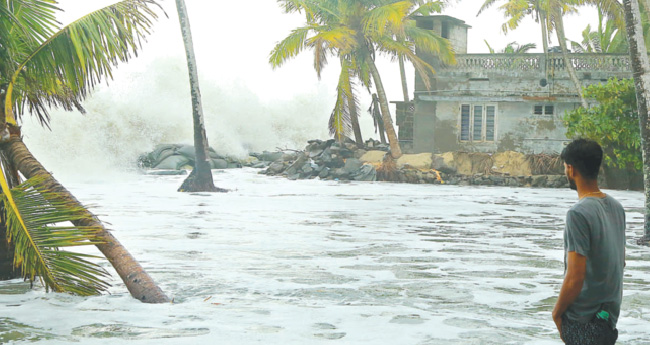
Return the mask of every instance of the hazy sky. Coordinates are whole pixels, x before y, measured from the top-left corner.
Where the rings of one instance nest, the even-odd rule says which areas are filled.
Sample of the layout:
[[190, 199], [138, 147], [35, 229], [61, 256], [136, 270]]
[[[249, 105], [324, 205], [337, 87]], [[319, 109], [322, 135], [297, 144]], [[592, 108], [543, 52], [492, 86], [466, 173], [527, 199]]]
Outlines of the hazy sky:
[[[200, 73], [205, 76], [226, 82], [234, 82], [247, 84], [262, 97], [286, 98], [294, 91], [314, 90], [319, 84], [312, 66], [312, 54], [305, 52], [295, 60], [273, 72], [267, 61], [269, 53], [275, 44], [303, 22], [302, 16], [284, 14], [274, 0], [248, 0], [243, 7], [240, 1], [196, 0], [186, 0], [189, 11]], [[500, 27], [504, 20], [496, 6], [476, 17], [478, 10], [483, 0], [460, 0], [447, 9], [444, 13], [461, 19], [473, 27], [469, 31], [468, 53], [484, 53], [488, 52], [484, 39], [494, 48], [501, 49], [509, 42], [534, 43], [541, 47], [541, 34], [538, 24], [531, 20], [525, 21], [519, 29], [504, 36]], [[133, 62], [137, 64], [162, 56], [184, 56], [173, 0], [162, 0], [170, 19], [162, 17], [156, 25], [154, 33], [143, 51], [142, 61]], [[66, 22], [94, 9], [116, 1], [104, 0], [60, 0], [60, 6], [67, 11], [61, 19]], [[598, 20], [594, 8], [585, 8], [579, 13], [566, 18], [567, 37], [579, 41], [581, 32], [590, 21], [593, 27]], [[400, 94], [397, 67], [384, 60], [379, 67], [385, 76], [390, 99], [398, 99]], [[338, 65], [334, 63], [327, 67], [321, 84], [335, 85], [338, 72]]]
[[[223, 102], [257, 102], [262, 108], [255, 111], [272, 117], [273, 109], [290, 105], [302, 109], [296, 119], [310, 118], [324, 130], [335, 100], [337, 80], [340, 68], [334, 60], [326, 67], [320, 82], [313, 69], [311, 52], [306, 51], [280, 68], [273, 70], [268, 63], [268, 57], [275, 44], [289, 34], [291, 30], [303, 24], [303, 16], [295, 14], [284, 14], [275, 0], [247, 0], [244, 7], [241, 1], [201, 0], [185, 0], [188, 7], [205, 107], [213, 107], [213, 112], [224, 113], [226, 106], [237, 106]], [[169, 16], [160, 18], [138, 58], [118, 68], [110, 87], [100, 86], [96, 92], [97, 97], [120, 99], [119, 93], [123, 88], [144, 92], [157, 84], [156, 102], [172, 102], [166, 109], [171, 109], [179, 102], [166, 99], [164, 93], [187, 92], [187, 78], [180, 71], [186, 69], [183, 45], [173, 0], [161, 0]], [[443, 13], [463, 20], [470, 26], [468, 48], [468, 53], [487, 53], [486, 39], [494, 49], [502, 49], [508, 42], [535, 43], [541, 48], [541, 34], [539, 26], [531, 19], [524, 22], [519, 29], [506, 35], [501, 32], [503, 17], [496, 6], [477, 17], [482, 0], [460, 0]], [[401, 100], [402, 94], [397, 63], [380, 57], [378, 65], [389, 100]], [[65, 11], [59, 18], [65, 23], [93, 10], [114, 2], [110, 0], [58, 0]], [[582, 30], [591, 22], [593, 27], [597, 22], [597, 14], [593, 8], [585, 8], [579, 13], [567, 17], [565, 21], [567, 36], [574, 40], [580, 40]], [[361, 116], [363, 136], [374, 135], [370, 116]], [[371, 97], [365, 90], [358, 90], [362, 109], [368, 109]], [[413, 94], [414, 68], [407, 66], [409, 93]], [[229, 94], [230, 101], [218, 100], [209, 96], [215, 92]], [[151, 107], [151, 102], [141, 102], [141, 107]], [[319, 138], [327, 133], [315, 133]]]

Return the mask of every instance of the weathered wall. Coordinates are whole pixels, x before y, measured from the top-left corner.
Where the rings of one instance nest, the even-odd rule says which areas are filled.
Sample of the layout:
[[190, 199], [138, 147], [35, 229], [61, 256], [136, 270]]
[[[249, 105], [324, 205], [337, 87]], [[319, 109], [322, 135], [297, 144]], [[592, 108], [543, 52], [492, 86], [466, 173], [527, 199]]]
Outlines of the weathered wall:
[[[434, 57], [421, 55], [436, 67], [437, 74], [431, 76], [431, 89], [426, 89], [420, 77], [416, 75], [415, 107], [413, 136], [414, 152], [443, 152], [450, 151], [495, 152], [513, 150], [526, 153], [557, 153], [561, 150], [566, 139], [562, 121], [565, 112], [579, 107], [579, 99], [564, 67], [564, 60], [557, 54], [549, 54], [548, 58], [542, 54], [458, 54], [456, 66], [442, 66]], [[629, 58], [623, 55], [605, 54], [571, 54], [571, 58], [583, 86], [603, 82], [612, 77], [629, 78]], [[460, 123], [460, 104], [497, 105], [495, 142], [459, 142]], [[554, 106], [554, 114], [536, 115], [533, 108], [537, 106]]]
[[496, 142], [463, 142], [459, 141], [460, 121], [460, 103], [482, 103], [468, 96], [467, 101], [418, 102], [414, 119], [414, 152], [442, 152], [457, 151], [480, 152], [494, 152], [515, 151], [525, 153], [557, 153], [561, 151], [566, 140], [565, 131], [562, 121], [564, 112], [575, 108], [577, 103], [554, 103], [555, 111], [554, 116], [540, 115], [533, 115], [533, 108], [536, 102], [484, 102], [497, 105], [496, 122]]
[[436, 136], [433, 130], [437, 128], [435, 116], [436, 110], [436, 102], [417, 102], [415, 106], [415, 112], [413, 120], [413, 153], [429, 152], [433, 152], [432, 148], [435, 146], [434, 141]]

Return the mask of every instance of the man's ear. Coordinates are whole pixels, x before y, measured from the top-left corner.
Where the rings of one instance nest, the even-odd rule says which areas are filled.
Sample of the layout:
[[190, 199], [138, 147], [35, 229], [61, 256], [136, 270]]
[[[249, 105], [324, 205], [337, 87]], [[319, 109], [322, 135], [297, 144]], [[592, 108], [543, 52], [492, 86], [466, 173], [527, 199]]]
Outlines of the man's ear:
[[566, 172], [568, 176], [574, 178], [575, 176], [575, 170], [573, 166], [574, 165], [566, 164], [565, 163], [566, 167]]

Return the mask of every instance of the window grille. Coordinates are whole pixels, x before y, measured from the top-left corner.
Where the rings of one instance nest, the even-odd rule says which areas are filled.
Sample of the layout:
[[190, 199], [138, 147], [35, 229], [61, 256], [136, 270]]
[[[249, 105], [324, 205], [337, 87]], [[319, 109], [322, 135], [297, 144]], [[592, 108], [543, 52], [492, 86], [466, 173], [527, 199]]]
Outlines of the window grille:
[[466, 142], [494, 142], [496, 139], [496, 105], [474, 104], [461, 104], [460, 111], [460, 133], [459, 140]]
[[460, 140], [463, 141], [469, 141], [470, 137], [470, 105], [464, 103], [461, 107], [461, 131]]

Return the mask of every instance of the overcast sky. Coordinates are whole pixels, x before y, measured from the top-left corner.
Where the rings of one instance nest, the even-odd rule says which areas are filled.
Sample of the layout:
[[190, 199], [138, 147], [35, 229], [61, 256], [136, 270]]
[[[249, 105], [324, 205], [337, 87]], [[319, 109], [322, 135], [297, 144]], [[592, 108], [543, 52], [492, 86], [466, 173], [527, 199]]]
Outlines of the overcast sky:
[[[305, 51], [294, 60], [275, 70], [268, 65], [268, 57], [275, 44], [289, 34], [291, 30], [303, 24], [304, 18], [296, 14], [284, 14], [275, 0], [222, 1], [218, 0], [185, 0], [188, 7], [203, 94], [208, 95], [214, 90], [234, 94], [230, 99], [255, 96], [262, 107], [286, 104], [304, 108], [303, 113], [311, 116], [324, 127], [335, 101], [336, 85], [340, 68], [334, 59], [326, 68], [320, 82], [313, 69], [311, 52]], [[169, 16], [160, 18], [138, 58], [120, 66], [114, 75], [115, 79], [108, 88], [104, 84], [97, 89], [108, 99], [118, 99], [120, 89], [132, 89], [141, 92], [151, 88], [152, 83], [165, 88], [163, 92], [157, 91], [158, 100], [164, 103], [164, 92], [176, 93], [187, 90], [187, 79], [180, 71], [186, 69], [183, 45], [173, 0], [161, 0]], [[504, 18], [496, 6], [476, 17], [483, 0], [460, 0], [442, 13], [464, 20], [469, 26], [468, 53], [487, 53], [486, 39], [495, 50], [501, 49], [509, 42], [536, 43], [541, 51], [541, 28], [531, 19], [524, 21], [519, 29], [506, 35], [500, 31]], [[67, 11], [59, 17], [64, 24], [94, 10], [115, 2], [110, 0], [59, 0], [61, 8]], [[402, 100], [398, 64], [383, 58], [377, 62], [389, 100]], [[580, 40], [582, 30], [590, 23], [595, 26], [597, 22], [597, 14], [594, 8], [583, 8], [580, 13], [568, 16], [565, 20], [567, 36], [574, 40]], [[363, 136], [374, 134], [370, 117], [361, 116]], [[368, 109], [371, 97], [365, 90], [358, 90], [362, 109]], [[413, 94], [414, 71], [407, 66], [410, 94]], [[205, 96], [204, 107], [216, 101]], [[220, 113], [220, 105], [216, 104], [213, 108]], [[153, 81], [141, 80], [150, 77]], [[142, 107], [151, 106], [143, 102]]]
[[[186, 0], [190, 17], [199, 67], [201, 73], [223, 81], [245, 83], [262, 96], [283, 97], [295, 90], [313, 89], [318, 82], [312, 66], [312, 55], [308, 52], [274, 72], [267, 62], [269, 53], [275, 44], [303, 22], [303, 16], [284, 14], [274, 0], [247, 0], [244, 7], [241, 1]], [[518, 30], [511, 32], [506, 36], [501, 31], [501, 25], [504, 21], [503, 16], [495, 6], [477, 17], [482, 0], [460, 0], [443, 13], [462, 19], [472, 27], [469, 31], [468, 53], [488, 53], [484, 39], [495, 49], [502, 49], [508, 42], [535, 43], [541, 48], [541, 34], [539, 25], [532, 20], [525, 21]], [[154, 28], [154, 33], [145, 47], [141, 61], [133, 64], [143, 63], [160, 56], [183, 56], [183, 49], [173, 0], [162, 0], [170, 19], [161, 18]], [[64, 23], [95, 9], [116, 1], [104, 0], [60, 0], [60, 6], [66, 11], [61, 18]], [[575, 40], [580, 40], [580, 34], [588, 23], [597, 24], [597, 14], [593, 8], [583, 8], [579, 14], [570, 15], [566, 19], [567, 36]], [[385, 61], [379, 66], [388, 81], [389, 97], [396, 99], [400, 96], [396, 67]], [[322, 82], [328, 84], [335, 83], [338, 72], [338, 64], [331, 64], [327, 69]]]

